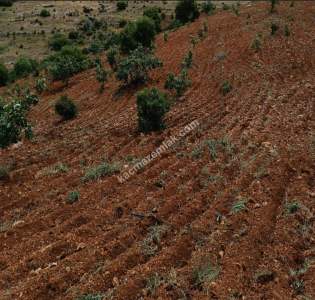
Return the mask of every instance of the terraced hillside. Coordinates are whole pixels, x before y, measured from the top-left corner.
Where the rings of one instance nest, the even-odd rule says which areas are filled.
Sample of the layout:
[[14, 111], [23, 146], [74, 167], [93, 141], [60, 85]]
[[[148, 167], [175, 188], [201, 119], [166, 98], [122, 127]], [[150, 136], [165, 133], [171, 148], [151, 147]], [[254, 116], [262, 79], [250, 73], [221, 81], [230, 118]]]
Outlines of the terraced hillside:
[[[163, 89], [168, 72], [177, 72], [185, 54], [192, 48], [193, 65], [189, 72], [192, 86], [172, 107], [166, 118], [166, 129], [160, 133], [138, 134], [135, 95], [142, 87], [117, 93], [120, 84], [113, 77], [101, 96], [93, 69], [72, 78], [67, 90], [62, 90], [57, 83], [31, 112], [36, 139], [17, 144], [0, 152], [1, 162], [13, 165], [10, 180], [0, 183], [0, 299], [75, 299], [88, 294], [92, 299], [315, 299], [315, 244], [314, 235], [315, 191], [315, 4], [310, 1], [290, 3], [282, 1], [274, 14], [269, 14], [269, 4], [263, 2], [241, 7], [239, 17], [230, 11], [221, 11], [212, 16], [202, 16], [195, 22], [170, 33], [166, 43], [161, 33], [156, 39], [156, 54], [163, 62], [163, 68], [152, 72], [149, 85]], [[86, 170], [101, 163], [104, 159], [121, 164], [123, 172], [173, 136], [178, 137], [180, 131], [194, 120], [200, 124], [159, 157], [121, 184], [115, 175], [88, 182], [81, 181]], [[79, 114], [76, 119], [60, 123], [53, 110], [54, 101], [65, 92], [78, 102]], [[66, 200], [69, 192], [75, 190], [80, 193], [80, 200], [70, 205]], [[207, 23], [208, 30], [193, 48], [191, 41]], [[224, 96], [220, 88], [226, 80], [232, 85], [231, 91]], [[279, 25], [279, 30], [271, 37], [270, 26], [273, 21]], [[252, 49], [251, 45], [259, 33], [260, 50]], [[284, 34], [285, 24], [290, 28], [290, 36]]]

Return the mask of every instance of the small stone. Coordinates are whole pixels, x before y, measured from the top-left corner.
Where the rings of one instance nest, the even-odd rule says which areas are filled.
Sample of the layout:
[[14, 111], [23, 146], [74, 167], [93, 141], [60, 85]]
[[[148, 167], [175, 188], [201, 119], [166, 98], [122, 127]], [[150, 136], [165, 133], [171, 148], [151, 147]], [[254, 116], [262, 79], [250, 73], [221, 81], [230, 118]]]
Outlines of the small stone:
[[224, 254], [224, 251], [219, 251], [219, 254], [220, 258], [223, 258]]
[[112, 281], [112, 282], [114, 286], [118, 286], [119, 284], [119, 279], [116, 277], [114, 277]]

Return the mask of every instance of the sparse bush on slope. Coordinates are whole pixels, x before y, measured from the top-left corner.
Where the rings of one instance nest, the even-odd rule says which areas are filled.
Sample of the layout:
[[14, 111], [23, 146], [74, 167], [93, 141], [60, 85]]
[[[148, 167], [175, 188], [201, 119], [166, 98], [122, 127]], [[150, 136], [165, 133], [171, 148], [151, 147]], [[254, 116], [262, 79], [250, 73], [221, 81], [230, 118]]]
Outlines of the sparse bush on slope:
[[53, 35], [53, 36], [49, 41], [49, 46], [52, 50], [56, 51], [60, 51], [64, 46], [72, 44], [71, 43], [71, 42], [65, 35], [60, 33], [57, 33]]
[[197, 4], [195, 0], [179, 0], [175, 9], [175, 11], [176, 19], [180, 21], [182, 23], [186, 23], [192, 21], [199, 17], [200, 14], [198, 8]]
[[87, 57], [79, 48], [71, 46], [66, 46], [58, 53], [49, 57], [45, 62], [45, 63], [52, 78], [52, 80], [61, 80], [67, 83], [68, 79], [72, 76], [86, 69], [90, 66], [90, 62]]
[[143, 15], [150, 18], [154, 21], [155, 25], [155, 29], [157, 33], [161, 31], [161, 20], [162, 22], [161, 10], [159, 7], [153, 6], [155, 7], [150, 7], [145, 9], [143, 13]]
[[36, 74], [38, 70], [38, 64], [35, 60], [25, 57], [21, 57], [15, 62], [13, 70], [13, 74], [12, 76], [16, 78], [20, 78], [25, 77], [31, 74]]
[[5, 65], [0, 63], [0, 87], [6, 85], [9, 80], [9, 74], [8, 70]]
[[119, 0], [116, 5], [117, 6], [117, 10], [120, 11], [125, 10], [128, 6], [128, 1], [126, 0]]
[[73, 101], [68, 97], [68, 96], [64, 95], [59, 98], [55, 105], [55, 112], [59, 115], [65, 120], [73, 119], [77, 114], [77, 108]]
[[9, 103], [0, 102], [0, 148], [4, 148], [10, 145], [19, 141], [23, 133], [29, 140], [32, 136], [32, 128], [30, 124], [27, 119], [27, 114], [31, 107], [38, 103], [38, 97], [27, 90], [24, 95], [22, 95], [19, 97], [14, 97]]
[[169, 109], [169, 103], [165, 94], [161, 92], [156, 88], [150, 89], [147, 88], [137, 94], [138, 125], [140, 131], [145, 132], [155, 131], [163, 129], [165, 126], [163, 120], [164, 116]]
[[163, 66], [159, 59], [154, 56], [150, 51], [140, 46], [140, 47], [132, 51], [129, 56], [128, 56], [119, 63], [116, 75], [117, 79], [125, 82], [125, 84], [139, 83], [147, 81], [149, 69], [150, 70]]
[[187, 70], [185, 69], [184, 68], [178, 76], [176, 76], [172, 73], [168, 74], [165, 84], [165, 88], [169, 90], [173, 90], [176, 92], [176, 96], [179, 97], [183, 95], [183, 94], [191, 84], [191, 82], [188, 77]]
[[152, 46], [155, 37], [156, 31], [154, 21], [150, 18], [145, 16], [140, 18], [134, 22], [129, 22], [121, 33], [120, 36], [120, 43], [122, 52], [127, 53], [135, 49], [140, 45], [149, 48]]

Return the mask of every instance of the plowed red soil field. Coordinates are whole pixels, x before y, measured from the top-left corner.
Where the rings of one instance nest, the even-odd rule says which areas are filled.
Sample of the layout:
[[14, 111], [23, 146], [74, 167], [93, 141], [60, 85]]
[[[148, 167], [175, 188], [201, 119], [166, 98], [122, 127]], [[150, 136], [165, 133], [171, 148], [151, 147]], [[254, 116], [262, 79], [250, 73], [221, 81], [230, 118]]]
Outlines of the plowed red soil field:
[[[241, 6], [239, 17], [231, 11], [221, 11], [212, 16], [202, 16], [195, 22], [170, 33], [167, 43], [160, 34], [156, 41], [156, 54], [163, 62], [163, 67], [151, 73], [149, 86], [163, 87], [168, 72], [178, 72], [183, 58], [191, 47], [191, 39], [207, 23], [209, 32], [193, 49], [193, 65], [189, 72], [192, 84], [185, 94], [173, 104], [166, 118], [166, 129], [162, 132], [143, 135], [137, 132], [136, 93], [141, 87], [117, 93], [120, 84], [113, 77], [101, 96], [93, 69], [72, 78], [67, 89], [62, 91], [57, 83], [32, 111], [30, 117], [34, 125], [35, 137], [32, 141], [25, 141], [0, 152], [1, 162], [13, 165], [10, 180], [0, 183], [0, 299], [75, 299], [85, 294], [101, 295], [106, 299], [315, 299], [315, 116], [315, 4], [311, 1], [296, 1], [294, 7], [283, 0], [273, 15], [269, 13], [269, 2]], [[88, 182], [82, 182], [85, 170], [105, 160], [122, 164], [122, 172], [147, 155], [194, 120], [200, 125], [124, 183], [120, 183], [115, 175]], [[79, 109], [78, 118], [61, 123], [54, 112], [54, 100], [64, 93], [75, 99]], [[74, 190], [80, 192], [80, 200], [72, 204], [66, 202], [68, 193]], [[226, 79], [232, 84], [232, 91], [223, 97], [219, 88]], [[258, 52], [251, 49], [252, 40], [260, 33], [261, 48]], [[270, 34], [270, 24], [275, 21], [280, 27], [274, 36]], [[57, 163], [68, 167], [64, 172], [51, 171]], [[290, 37], [284, 34], [285, 24], [290, 28]]]

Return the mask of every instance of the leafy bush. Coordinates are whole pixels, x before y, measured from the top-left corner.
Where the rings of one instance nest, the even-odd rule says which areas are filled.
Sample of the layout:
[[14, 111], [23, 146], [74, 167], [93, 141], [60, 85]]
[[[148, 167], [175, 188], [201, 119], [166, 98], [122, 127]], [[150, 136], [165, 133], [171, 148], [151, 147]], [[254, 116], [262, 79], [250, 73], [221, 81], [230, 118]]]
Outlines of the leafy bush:
[[147, 88], [137, 94], [138, 125], [141, 132], [147, 132], [160, 130], [165, 127], [163, 120], [164, 116], [169, 109], [169, 103], [165, 94], [161, 93], [157, 88], [150, 89]]
[[145, 47], [151, 48], [156, 33], [155, 28], [155, 24], [153, 20], [145, 16], [133, 22], [128, 23], [124, 29], [121, 33], [120, 37], [121, 49], [124, 53], [128, 53], [133, 50], [137, 48], [139, 44]]
[[132, 51], [129, 56], [124, 59], [119, 63], [116, 75], [117, 79], [123, 81], [127, 84], [143, 82], [147, 81], [149, 69], [150, 70], [163, 66], [159, 59], [154, 56], [150, 51], [145, 49], [141, 45], [140, 47]]
[[32, 136], [32, 129], [30, 124], [27, 120], [27, 114], [30, 109], [33, 105], [37, 104], [39, 98], [35, 95], [31, 94], [29, 90], [26, 90], [25, 94], [21, 95], [20, 97], [16, 97], [6, 104], [2, 102], [0, 104], [0, 148], [4, 148], [10, 145], [10, 144], [18, 142], [20, 139], [22, 134], [24, 134], [26, 138], [30, 139]]
[[15, 77], [19, 78], [28, 76], [30, 74], [34, 74], [37, 72], [38, 68], [38, 64], [35, 60], [25, 57], [20, 57], [16, 62], [14, 66], [13, 72]]
[[262, 45], [261, 39], [259, 34], [257, 35], [256, 35], [251, 44], [251, 47], [254, 51], [255, 49], [255, 52], [259, 51], [261, 48], [261, 43]]
[[273, 35], [278, 31], [279, 27], [277, 24], [273, 23], [271, 25], [271, 35]]
[[65, 120], [68, 120], [73, 118], [76, 117], [77, 113], [77, 108], [73, 101], [68, 97], [68, 96], [64, 95], [59, 98], [55, 105], [55, 112], [59, 115]]
[[5, 181], [9, 180], [10, 176], [9, 168], [8, 167], [4, 165], [0, 165], [0, 181]]
[[186, 56], [185, 56], [183, 61], [181, 65], [182, 65], [182, 68], [187, 68], [185, 69], [191, 68], [193, 60], [193, 55], [191, 50], [189, 50], [189, 51]]
[[121, 35], [118, 33], [110, 31], [107, 31], [103, 40], [103, 46], [105, 50], [109, 49], [111, 47], [118, 46], [120, 45]]
[[116, 163], [111, 164], [107, 162], [105, 162], [101, 164], [88, 170], [87, 171], [83, 177], [81, 181], [86, 182], [99, 179], [103, 177], [112, 175], [119, 172], [120, 170], [120, 166]]
[[137, 26], [135, 22], [129, 22], [124, 28], [120, 34], [120, 44], [122, 52], [127, 53], [137, 48], [138, 43], [135, 39], [135, 33], [137, 30]]
[[[285, 25], [284, 29], [284, 33], [286, 37], [290, 36], [290, 30], [288, 26], [289, 25]], [[1, 81], [0, 83], [1, 85]]]
[[71, 191], [68, 195], [66, 202], [69, 204], [72, 204], [78, 201], [80, 196], [80, 193], [77, 191]]
[[14, 1], [12, 0], [0, 0], [0, 7], [8, 7], [12, 6]]
[[0, 87], [6, 85], [9, 80], [9, 73], [5, 65], [0, 63]]
[[198, 8], [197, 4], [195, 0], [179, 0], [179, 1], [175, 9], [175, 11], [176, 19], [183, 23], [188, 23], [186, 22], [192, 21], [199, 17], [200, 14]]
[[43, 17], [49, 17], [51, 15], [49, 11], [50, 10], [44, 9], [42, 9], [40, 13], [40, 16]]
[[145, 9], [143, 13], [143, 16], [146, 16], [150, 18], [154, 21], [155, 25], [155, 28], [156, 32], [160, 32], [161, 30], [161, 20], [162, 22], [161, 10], [160, 8], [155, 6], [156, 7], [150, 7]]
[[80, 33], [77, 31], [70, 31], [68, 35], [68, 38], [71, 40], [76, 40], [80, 37]]
[[227, 81], [224, 81], [221, 87], [221, 92], [224, 96], [229, 93], [232, 89], [232, 86], [229, 81], [225, 80]]
[[47, 88], [47, 83], [45, 78], [38, 78], [35, 83], [35, 87], [36, 91], [40, 94], [44, 92]]
[[91, 65], [86, 55], [82, 53], [82, 52], [79, 48], [71, 46], [66, 46], [58, 53], [49, 57], [44, 63], [48, 66], [48, 70], [53, 80], [62, 80], [66, 82], [72, 76], [86, 69]]
[[208, 0], [202, 4], [202, 12], [207, 13], [209, 15], [214, 11], [216, 7], [212, 2], [211, 0]]
[[116, 5], [117, 6], [117, 10], [120, 11], [125, 10], [128, 6], [128, 1], [126, 0], [119, 0]]
[[119, 24], [119, 28], [122, 28], [126, 26], [127, 25], [127, 21], [124, 19], [122, 19], [120, 20], [118, 26]]
[[101, 41], [99, 40], [93, 40], [90, 45], [88, 49], [89, 52], [95, 54], [102, 52], [104, 49]]
[[171, 90], [175, 90], [177, 98], [178, 97], [180, 97], [186, 90], [191, 84], [191, 82], [188, 77], [186, 68], [185, 70], [184, 68], [179, 75], [180, 76], [176, 76], [172, 73], [168, 74], [167, 79], [165, 83], [165, 88]]
[[57, 33], [53, 35], [53, 36], [49, 41], [49, 46], [52, 50], [56, 51], [60, 51], [64, 46], [72, 44], [71, 43], [71, 41], [63, 34]]
[[108, 75], [108, 71], [104, 69], [101, 63], [98, 63], [96, 67], [96, 78], [100, 84], [100, 88], [99, 92], [102, 93], [104, 90], [104, 85], [107, 80]]
[[106, 54], [108, 63], [109, 63], [113, 70], [116, 70], [119, 58], [119, 51], [117, 47], [111, 47], [107, 52]]

